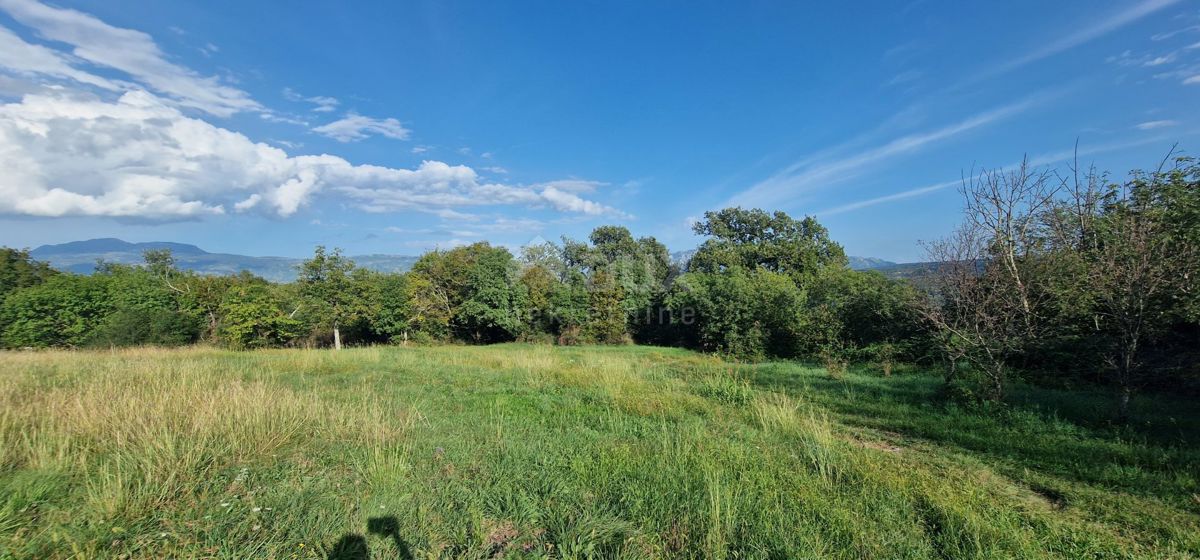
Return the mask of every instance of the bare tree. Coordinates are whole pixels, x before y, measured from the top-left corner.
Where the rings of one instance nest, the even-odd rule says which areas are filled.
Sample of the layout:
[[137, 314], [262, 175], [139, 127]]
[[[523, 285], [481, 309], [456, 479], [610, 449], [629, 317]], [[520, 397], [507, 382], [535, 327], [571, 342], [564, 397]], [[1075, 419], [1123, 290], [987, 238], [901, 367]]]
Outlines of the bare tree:
[[1019, 312], [1019, 298], [1015, 298], [1003, 270], [989, 263], [986, 239], [980, 236], [980, 230], [968, 224], [946, 238], [925, 245], [930, 260], [939, 263], [927, 285], [929, 291], [920, 312], [935, 329], [939, 345], [948, 363], [946, 383], [953, 381], [959, 361], [965, 361], [983, 375], [988, 398], [998, 400], [1003, 398], [1010, 357], [1019, 348], [1025, 324]]
[[930, 292], [922, 313], [939, 334], [940, 345], [949, 362], [952, 376], [957, 361], [965, 360], [984, 376], [988, 398], [1003, 399], [1006, 380], [1014, 358], [1024, 346], [1039, 336], [1039, 309], [1051, 295], [1038, 285], [1044, 278], [1045, 247], [1041, 215], [1053, 205], [1055, 195], [1061, 185], [1049, 171], [1035, 170], [1024, 160], [1015, 170], [984, 170], [965, 179], [960, 190], [965, 202], [965, 222], [952, 236], [926, 245], [929, 259], [939, 264], [929, 283]]
[[1047, 296], [1035, 287], [1037, 269], [1044, 248], [1041, 215], [1054, 204], [1054, 199], [1062, 184], [1051, 171], [1034, 169], [1025, 158], [1015, 169], [1008, 171], [1001, 169], [985, 170], [965, 181], [960, 190], [964, 198], [967, 226], [976, 230], [988, 240], [988, 264], [998, 265], [1006, 277], [1019, 304], [1019, 313], [1029, 336], [1036, 336], [1038, 300]]

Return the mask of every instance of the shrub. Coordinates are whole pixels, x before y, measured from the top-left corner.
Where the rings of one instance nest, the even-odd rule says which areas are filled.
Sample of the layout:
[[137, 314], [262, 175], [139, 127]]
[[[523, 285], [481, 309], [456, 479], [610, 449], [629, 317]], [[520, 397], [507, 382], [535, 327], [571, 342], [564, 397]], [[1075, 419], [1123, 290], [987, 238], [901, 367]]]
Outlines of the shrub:
[[130, 346], [147, 344], [173, 346], [188, 344], [197, 340], [201, 327], [196, 318], [176, 311], [165, 309], [126, 309], [115, 312], [107, 317], [87, 340], [88, 345], [99, 346]]

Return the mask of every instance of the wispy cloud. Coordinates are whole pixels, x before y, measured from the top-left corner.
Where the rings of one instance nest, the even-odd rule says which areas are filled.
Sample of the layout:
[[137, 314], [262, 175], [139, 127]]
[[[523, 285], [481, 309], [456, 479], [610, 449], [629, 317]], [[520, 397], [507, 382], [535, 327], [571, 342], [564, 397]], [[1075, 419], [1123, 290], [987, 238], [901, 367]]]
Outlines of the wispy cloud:
[[[120, 71], [136, 81], [168, 97], [178, 104], [223, 117], [242, 111], [260, 111], [264, 108], [246, 92], [229, 85], [216, 76], [203, 76], [190, 69], [171, 62], [150, 35], [136, 30], [112, 26], [92, 16], [75, 10], [52, 7], [30, 0], [0, 0], [0, 8], [18, 22], [33, 29], [41, 39], [71, 45], [72, 67], [79, 61]], [[61, 69], [57, 72], [67, 78], [104, 88], [104, 83], [96, 83], [83, 73], [73, 75], [62, 73]]]
[[1051, 95], [1039, 94], [1011, 104], [977, 114], [956, 123], [933, 130], [901, 137], [876, 147], [848, 156], [820, 162], [807, 158], [756, 184], [728, 200], [726, 206], [772, 206], [807, 189], [844, 182], [867, 171], [875, 165], [898, 156], [915, 152], [930, 144], [959, 135], [1021, 113], [1045, 101]]
[[1193, 25], [1166, 32], [1155, 34], [1150, 38], [1154, 41], [1161, 41], [1166, 40], [1181, 34], [1200, 31], [1200, 25]]
[[1102, 36], [1162, 9], [1179, 2], [1179, 0], [1142, 0], [1125, 9], [1110, 15], [1047, 43], [1025, 54], [986, 70], [980, 77], [990, 77], [1008, 72], [1026, 65], [1062, 52]]
[[1140, 123], [1134, 126], [1140, 130], [1150, 130], [1175, 126], [1179, 123], [1173, 120], [1155, 120]]
[[[864, 208], [930, 194], [963, 184], [963, 178], [951, 180], [857, 201], [816, 212], [813, 214], [824, 217], [840, 214]], [[1101, 153], [1117, 151], [1165, 141], [1163, 137], [1155, 137], [1128, 142], [1105, 144], [1082, 150], [1066, 150], [1032, 157], [1027, 160], [1029, 165], [1040, 166], [1066, 162], [1078, 157], [1084, 157]], [[1018, 163], [1012, 163], [1000, 169], [1015, 167]]]
[[325, 96], [314, 96], [307, 99], [318, 106], [312, 110], [316, 112], [332, 112], [339, 106], [340, 102], [336, 98]]
[[337, 109], [340, 104], [339, 100], [333, 97], [327, 96], [305, 96], [300, 94], [291, 88], [285, 87], [282, 91], [284, 98], [290, 101], [297, 102], [306, 102], [315, 105], [311, 110], [314, 112], [331, 112]]
[[824, 217], [843, 213], [863, 208], [919, 196], [942, 190], [957, 185], [961, 184], [961, 180], [943, 182], [886, 195], [859, 201], [816, 212], [816, 215]]

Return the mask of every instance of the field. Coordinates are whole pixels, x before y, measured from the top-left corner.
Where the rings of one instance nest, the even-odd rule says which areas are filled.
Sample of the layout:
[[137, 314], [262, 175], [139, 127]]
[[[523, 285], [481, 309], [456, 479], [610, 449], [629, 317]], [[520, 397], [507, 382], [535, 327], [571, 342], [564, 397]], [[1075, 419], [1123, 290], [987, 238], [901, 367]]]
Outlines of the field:
[[237, 353], [210, 349], [0, 353], [0, 558], [479, 558], [502, 557], [605, 558], [1191, 558], [1200, 556], [1200, 414], [1194, 401], [1166, 396], [1134, 401], [1134, 422], [1117, 428], [1103, 421], [1112, 398], [1102, 391], [1059, 392], [1016, 385], [1009, 407], [978, 409], [938, 401], [936, 375], [904, 370], [886, 378], [869, 368], [853, 369], [837, 380], [818, 367], [787, 363], [740, 365], [680, 350], [639, 347], [569, 348], [504, 344], [490, 347], [367, 348], [331, 351], [281, 350]]

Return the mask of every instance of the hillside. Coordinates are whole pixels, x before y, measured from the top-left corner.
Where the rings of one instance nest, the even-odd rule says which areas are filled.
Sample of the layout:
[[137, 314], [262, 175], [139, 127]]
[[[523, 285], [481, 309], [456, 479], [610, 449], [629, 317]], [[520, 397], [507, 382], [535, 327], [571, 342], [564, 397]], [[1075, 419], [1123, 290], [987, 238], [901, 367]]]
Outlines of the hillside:
[[1183, 396], [1138, 395], [1128, 427], [1089, 422], [1093, 410], [1110, 404], [1108, 393], [1013, 387], [1009, 407], [977, 410], [937, 400], [940, 377], [912, 370], [887, 378], [866, 367], [834, 378], [821, 369], [794, 363], [735, 364], [681, 350], [643, 347], [568, 347], [497, 345], [235, 353], [202, 348], [7, 353], [0, 380], [0, 556], [16, 558], [817, 558], [1183, 558], [1200, 556], [1200, 504], [1194, 499], [1200, 470], [1195, 409]]

